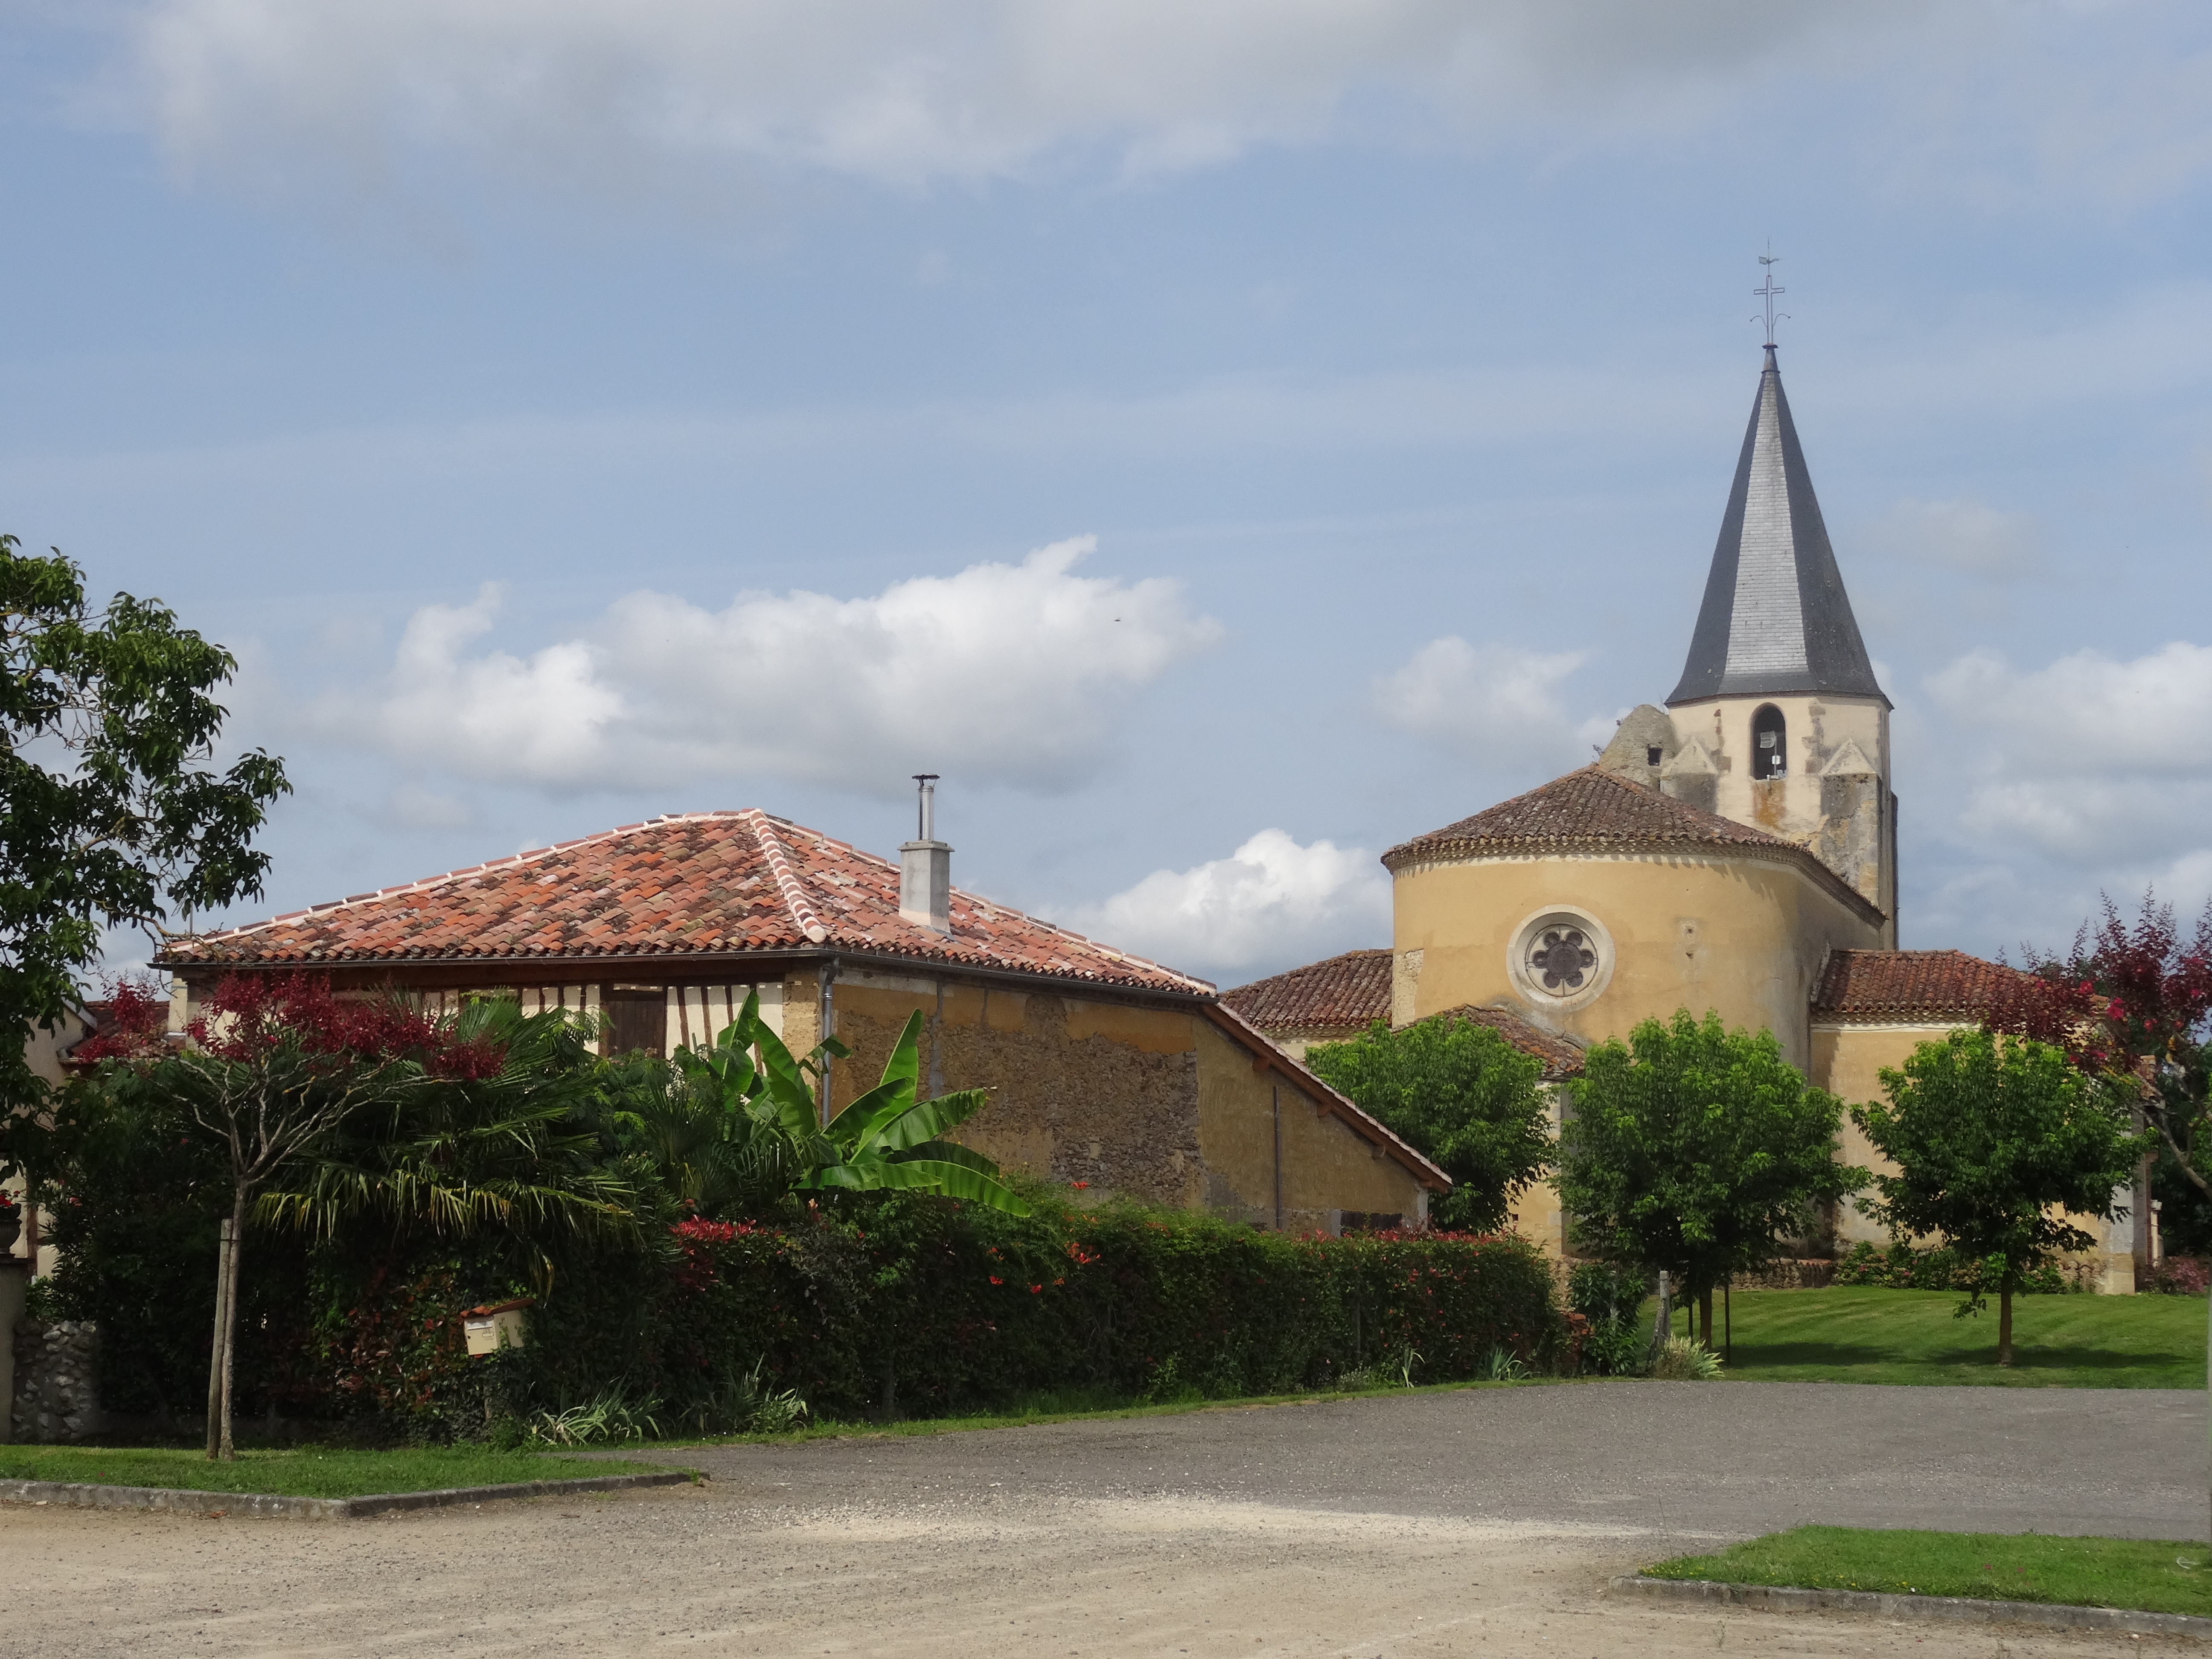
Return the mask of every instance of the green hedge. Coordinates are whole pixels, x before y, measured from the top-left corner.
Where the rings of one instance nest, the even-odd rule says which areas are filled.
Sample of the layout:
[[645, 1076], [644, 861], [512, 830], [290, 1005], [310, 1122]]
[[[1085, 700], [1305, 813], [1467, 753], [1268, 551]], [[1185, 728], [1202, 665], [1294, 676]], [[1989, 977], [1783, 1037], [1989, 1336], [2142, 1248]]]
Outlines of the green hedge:
[[1120, 1206], [1081, 1211], [1046, 1205], [1023, 1219], [940, 1200], [897, 1196], [855, 1205], [788, 1229], [693, 1221], [676, 1228], [672, 1249], [568, 1263], [532, 1316], [530, 1346], [505, 1363], [507, 1380], [536, 1407], [574, 1403], [615, 1389], [684, 1424], [711, 1425], [741, 1376], [757, 1364], [768, 1387], [796, 1389], [818, 1416], [933, 1415], [991, 1405], [1030, 1391], [1091, 1386], [1133, 1398], [1230, 1397], [1327, 1386], [1365, 1366], [1435, 1382], [1486, 1375], [1498, 1348], [1534, 1369], [1557, 1363], [1564, 1326], [1545, 1259], [1520, 1238], [1386, 1233], [1342, 1238], [1285, 1237], [1196, 1216]]
[[[1989, 1263], [1965, 1257], [1945, 1247], [1917, 1251], [1900, 1242], [1880, 1250], [1869, 1242], [1861, 1241], [1837, 1262], [1832, 1280], [1833, 1285], [1970, 1291], [1978, 1289], [1994, 1295], [2000, 1270], [1994, 1257]], [[2024, 1274], [2014, 1290], [2022, 1293], [2068, 1293], [2082, 1289], [2055, 1265], [2047, 1263]]]
[[[495, 1361], [470, 1360], [462, 1342], [462, 1310], [532, 1288], [516, 1240], [403, 1241], [374, 1231], [319, 1243], [257, 1228], [246, 1256], [253, 1340], [242, 1354], [241, 1393], [249, 1410], [353, 1421], [369, 1437], [440, 1440], [482, 1435], [498, 1420], [621, 1395], [670, 1430], [721, 1428], [740, 1420], [748, 1383], [799, 1393], [818, 1418], [921, 1417], [988, 1407], [1035, 1392], [1087, 1388], [1122, 1398], [1231, 1397], [1331, 1386], [1359, 1373], [1440, 1382], [1488, 1375], [1498, 1349], [1538, 1371], [1568, 1362], [1552, 1273], [1541, 1255], [1522, 1239], [1421, 1233], [1293, 1237], [1191, 1214], [1116, 1205], [1077, 1209], [1047, 1190], [1026, 1218], [925, 1195], [841, 1196], [785, 1226], [690, 1221], [620, 1251], [556, 1240], [524, 1349]], [[78, 1257], [64, 1279], [72, 1315], [100, 1320], [107, 1335], [103, 1389], [112, 1407], [193, 1409], [204, 1379], [212, 1249], [198, 1225], [168, 1237], [160, 1273], [112, 1247], [137, 1228], [81, 1228]]]

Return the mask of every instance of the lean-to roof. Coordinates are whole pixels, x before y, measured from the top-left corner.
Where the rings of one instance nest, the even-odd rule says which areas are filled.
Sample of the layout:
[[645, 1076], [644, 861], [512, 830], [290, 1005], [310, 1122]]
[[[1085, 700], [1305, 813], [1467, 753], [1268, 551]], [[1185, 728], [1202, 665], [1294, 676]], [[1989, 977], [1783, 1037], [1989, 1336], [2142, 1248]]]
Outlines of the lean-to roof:
[[1858, 1024], [1978, 1023], [1993, 1017], [2002, 1019], [2049, 993], [2039, 976], [1953, 950], [1876, 951], [1840, 950], [1831, 952], [1812, 999], [1815, 1020]]
[[1378, 1018], [1387, 1022], [1390, 1016], [1393, 952], [1387, 949], [1355, 950], [1223, 992], [1220, 999], [1253, 1024], [1273, 1036], [1297, 1036], [1310, 1032], [1363, 1029]]

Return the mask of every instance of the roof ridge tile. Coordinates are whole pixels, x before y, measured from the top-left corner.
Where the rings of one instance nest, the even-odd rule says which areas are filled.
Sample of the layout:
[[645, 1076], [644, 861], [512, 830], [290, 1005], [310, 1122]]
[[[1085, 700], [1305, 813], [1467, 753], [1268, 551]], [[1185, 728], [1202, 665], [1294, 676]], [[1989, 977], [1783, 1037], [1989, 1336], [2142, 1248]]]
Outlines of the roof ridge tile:
[[812, 905], [789, 860], [788, 854], [776, 833], [765, 821], [765, 816], [756, 809], [747, 816], [748, 823], [795, 927], [812, 943], [822, 944], [829, 938], [829, 931]]

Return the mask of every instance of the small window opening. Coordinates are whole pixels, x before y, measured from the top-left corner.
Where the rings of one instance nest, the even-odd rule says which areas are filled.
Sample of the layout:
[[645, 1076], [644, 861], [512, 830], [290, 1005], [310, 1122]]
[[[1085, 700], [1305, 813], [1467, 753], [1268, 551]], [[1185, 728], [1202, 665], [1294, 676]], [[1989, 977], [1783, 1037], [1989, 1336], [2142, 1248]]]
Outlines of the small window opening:
[[617, 985], [604, 993], [604, 1010], [606, 1017], [605, 1045], [608, 1054], [616, 1055], [637, 1051], [657, 1056], [665, 1056], [666, 1022], [665, 990]]
[[1647, 765], [1656, 767], [1662, 763], [1662, 751], [1659, 746], [1647, 746]]
[[1754, 713], [1752, 722], [1753, 749], [1752, 775], [1757, 781], [1787, 775], [1786, 726], [1782, 712], [1772, 705], [1764, 705]]

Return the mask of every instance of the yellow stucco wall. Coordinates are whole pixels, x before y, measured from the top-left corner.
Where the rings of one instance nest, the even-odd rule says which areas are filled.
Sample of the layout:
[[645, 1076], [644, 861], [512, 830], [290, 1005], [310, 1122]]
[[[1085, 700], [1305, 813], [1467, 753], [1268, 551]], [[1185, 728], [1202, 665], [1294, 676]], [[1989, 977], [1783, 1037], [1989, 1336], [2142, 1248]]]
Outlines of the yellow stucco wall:
[[[1555, 1188], [1547, 1178], [1533, 1183], [1515, 1199], [1510, 1211], [1508, 1228], [1534, 1243], [1550, 1257], [1563, 1259], [1568, 1255], [1568, 1219]], [[1561, 1085], [1542, 1085], [1547, 1099], [1548, 1130], [1556, 1140], [1560, 1130], [1566, 1093]]]
[[[1642, 1018], [1716, 1009], [1729, 1026], [1772, 1030], [1793, 1065], [1808, 1065], [1807, 1007], [1814, 980], [1830, 948], [1876, 948], [1881, 927], [1793, 865], [1719, 856], [1652, 854], [1474, 860], [1407, 867], [1395, 875], [1394, 1024], [1465, 1004], [1504, 1006], [1586, 1042], [1625, 1036]], [[1595, 997], [1579, 1003], [1547, 1001], [1522, 992], [1508, 965], [1519, 931], [1530, 918], [1555, 908], [1572, 909], [1593, 919], [1610, 939], [1611, 972]]]
[[[25, 1057], [33, 1073], [57, 1089], [70, 1079], [62, 1060], [65, 1052], [87, 1035], [86, 1022], [75, 1012], [67, 1012], [53, 1027], [27, 1024]], [[20, 1260], [30, 1255], [30, 1241], [34, 1233], [41, 1239], [30, 1270], [36, 1276], [52, 1273], [58, 1262], [58, 1251], [45, 1238], [52, 1219], [42, 1211], [25, 1218], [29, 1224], [8, 1253]], [[0, 1188], [20, 1203], [27, 1197], [27, 1183], [19, 1178]], [[0, 1340], [13, 1326], [0, 1322]]]
[[[1942, 1040], [1954, 1027], [1942, 1024], [1883, 1025], [1815, 1025], [1811, 1031], [1813, 1062], [1808, 1073], [1808, 1082], [1837, 1096], [1848, 1108], [1887, 1100], [1879, 1075], [1881, 1070], [1899, 1068], [1922, 1042]], [[1895, 1174], [1896, 1165], [1873, 1148], [1847, 1115], [1839, 1133], [1840, 1161], [1881, 1174]], [[1844, 1249], [1861, 1240], [1884, 1246], [1889, 1241], [1887, 1231], [1846, 1203], [1836, 1216], [1838, 1247]]]
[[[1899, 1069], [1921, 1043], [1941, 1041], [1960, 1026], [1939, 1024], [1822, 1024], [1812, 1029], [1814, 1062], [1808, 1080], [1840, 1097], [1847, 1108], [1888, 1099], [1879, 1076], [1882, 1068]], [[2063, 1212], [2063, 1218], [2100, 1241], [2097, 1249], [2087, 1254], [2093, 1288], [2109, 1293], [2130, 1293], [2136, 1287], [2132, 1220], [2115, 1222]], [[1895, 1173], [1897, 1166], [1875, 1149], [1847, 1115], [1839, 1136], [1840, 1160], [1881, 1174]], [[1837, 1215], [1838, 1248], [1842, 1250], [1862, 1240], [1882, 1247], [1890, 1241], [1887, 1231], [1848, 1204]]]
[[1289, 1231], [1332, 1231], [1342, 1211], [1399, 1216], [1409, 1226], [1424, 1215], [1424, 1189], [1407, 1168], [1336, 1116], [1318, 1112], [1316, 1097], [1277, 1068], [1256, 1069], [1251, 1052], [1206, 1021], [1194, 1019], [1198, 1059], [1199, 1132], [1209, 1210], [1266, 1226], [1276, 1225], [1277, 1127], [1279, 1131], [1282, 1227]]

